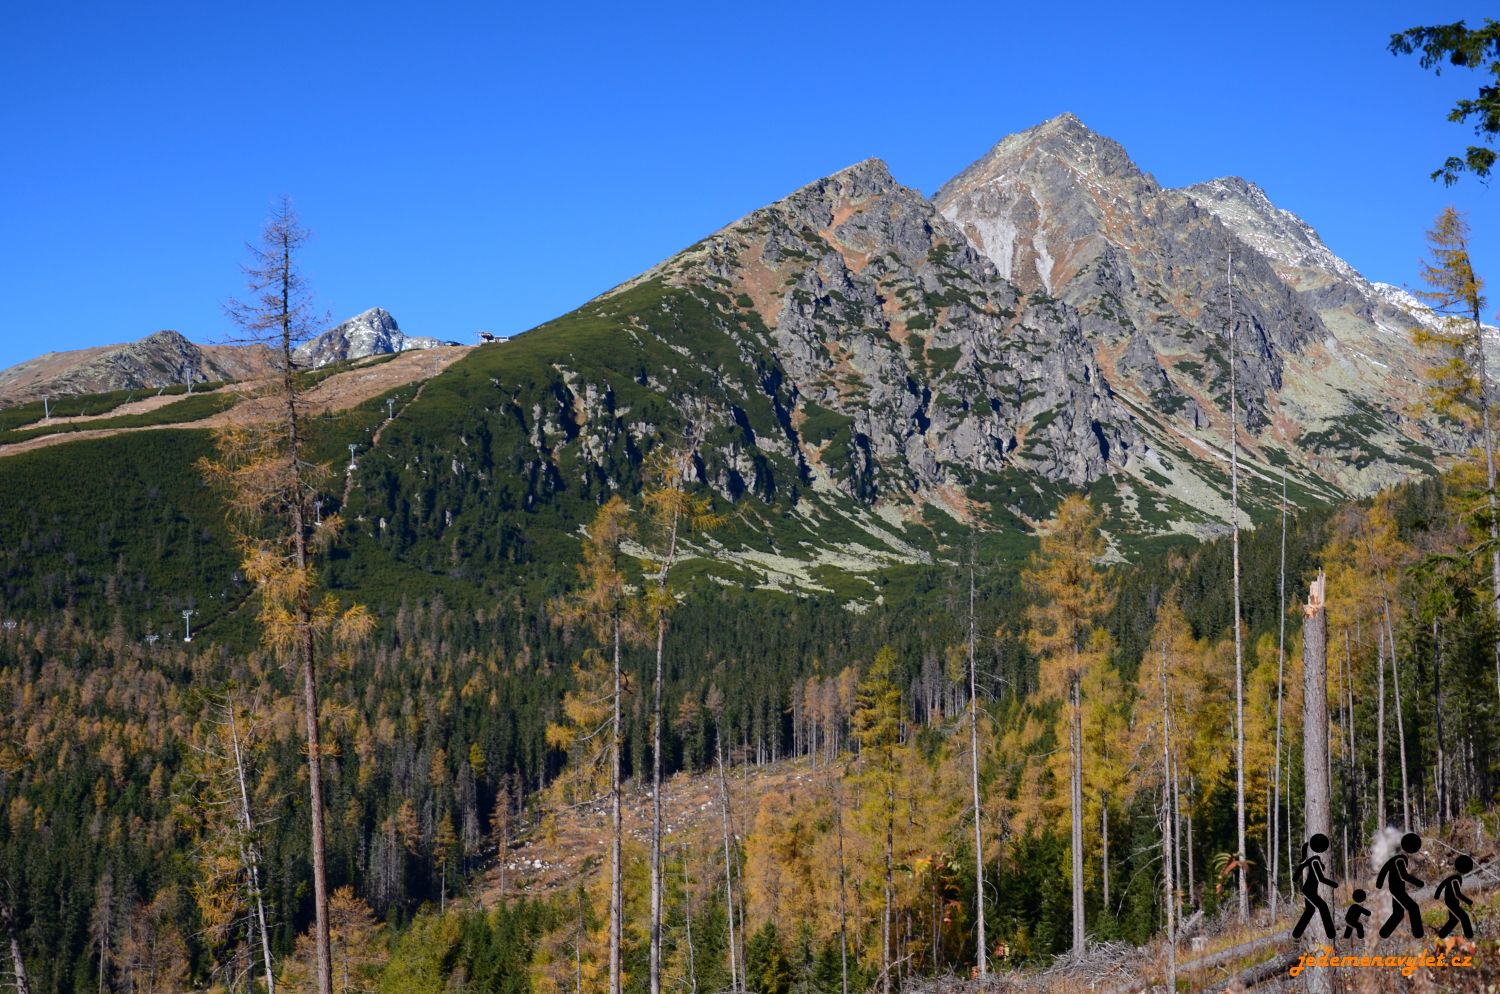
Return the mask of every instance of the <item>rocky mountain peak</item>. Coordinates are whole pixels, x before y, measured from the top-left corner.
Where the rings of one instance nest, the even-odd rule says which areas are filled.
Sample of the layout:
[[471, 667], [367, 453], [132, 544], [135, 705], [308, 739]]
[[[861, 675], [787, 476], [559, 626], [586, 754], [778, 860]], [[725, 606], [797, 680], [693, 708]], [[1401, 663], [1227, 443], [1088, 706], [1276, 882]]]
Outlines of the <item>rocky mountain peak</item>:
[[[1322, 462], [1336, 486], [1358, 493], [1398, 478], [1404, 447], [1426, 452], [1439, 439], [1415, 437], [1406, 411], [1416, 395], [1417, 358], [1405, 333], [1412, 322], [1386, 302], [1301, 219], [1275, 206], [1262, 188], [1240, 177], [1225, 177], [1182, 190], [1164, 189], [1132, 162], [1121, 146], [1066, 115], [1003, 140], [941, 190], [934, 199], [941, 212], [1015, 284], [1065, 301], [1082, 316], [1083, 329], [1113, 390], [1175, 423], [1176, 430], [1223, 448], [1228, 418], [1228, 379], [1231, 362], [1237, 373], [1241, 422], [1256, 445], [1304, 445], [1318, 460], [1334, 440], [1381, 434], [1360, 461]], [[1233, 256], [1233, 313], [1228, 310], [1226, 267]], [[1238, 331], [1232, 356], [1225, 340], [1231, 323]], [[1169, 452], [1172, 439], [1156, 435], [1156, 445]]]
[[178, 331], [168, 329], [155, 332], [132, 344], [132, 348], [155, 349], [176, 349], [185, 353], [191, 350], [196, 351], [197, 347]]
[[294, 360], [300, 366], [318, 368], [334, 362], [417, 349], [433, 348], [452, 343], [425, 336], [407, 336], [400, 328], [395, 318], [383, 308], [375, 307], [361, 313], [298, 347], [294, 352]]
[[349, 323], [370, 323], [397, 330], [398, 325], [389, 312], [380, 307], [372, 307], [350, 319]]
[[0, 404], [36, 399], [44, 394], [55, 395], [158, 388], [176, 385], [243, 379], [264, 372], [269, 366], [269, 352], [260, 346], [213, 345], [199, 346], [176, 330], [161, 330], [131, 342], [63, 352], [52, 352], [0, 371]]
[[1092, 131], [1069, 113], [1002, 140], [937, 192], [933, 201], [944, 216], [957, 224], [971, 243], [994, 263], [1002, 275], [1024, 289], [1057, 295], [1063, 286], [1098, 260], [1111, 246], [1132, 245], [1143, 240], [1132, 228], [1151, 211], [1150, 205], [1161, 192], [1155, 181], [1141, 171], [1118, 143]]
[[878, 157], [870, 157], [843, 168], [790, 194], [787, 199], [794, 197], [801, 191], [832, 181], [851, 184], [859, 188], [878, 189], [887, 189], [897, 184], [886, 163]]
[[1144, 182], [1155, 185], [1137, 166], [1119, 143], [1092, 130], [1071, 113], [1064, 113], [1029, 129], [1008, 136], [942, 187], [933, 198], [941, 208], [987, 187], [1008, 187], [1039, 184], [1053, 189], [1079, 181], [1090, 184], [1135, 183]]
[[[1225, 177], [1182, 190], [1163, 189], [1114, 142], [1067, 113], [995, 144], [929, 201], [873, 157], [839, 169], [729, 224], [642, 274], [528, 335], [531, 356], [545, 354], [551, 324], [560, 329], [545, 386], [507, 381], [508, 350], [480, 350], [510, 400], [495, 426], [523, 424], [519, 442], [534, 449], [527, 505], [566, 485], [615, 490], [666, 430], [689, 430], [702, 444], [696, 478], [733, 501], [751, 498], [773, 503], [808, 526], [806, 542], [822, 547], [814, 524], [840, 517], [904, 556], [890, 529], [928, 516], [1025, 528], [1044, 518], [1067, 487], [1089, 487], [1120, 532], [1212, 534], [1228, 518], [1229, 377], [1235, 372], [1244, 506], [1274, 507], [1281, 470], [1288, 467], [1303, 501], [1366, 492], [1436, 464], [1465, 440], [1438, 436], [1407, 413], [1419, 397], [1421, 361], [1409, 344], [1412, 303], [1391, 288], [1373, 288], [1329, 250], [1313, 229], [1242, 177]], [[378, 306], [355, 316], [298, 349], [307, 367], [442, 343], [408, 335]], [[173, 332], [135, 343], [156, 361], [92, 364], [110, 384], [183, 377], [194, 347]], [[1232, 310], [1226, 291], [1226, 262], [1234, 258]]]
[[1129, 156], [1119, 143], [1093, 130], [1071, 112], [1064, 112], [1031, 128], [1015, 134], [997, 144], [996, 148], [1003, 146], [1014, 149], [1024, 147], [1071, 159], [1081, 165], [1100, 159], [1106, 159], [1121, 163], [1129, 163]]
[[[821, 178], [720, 230], [596, 302], [600, 312], [668, 291], [674, 303], [651, 309], [638, 334], [650, 328], [663, 345], [685, 358], [705, 349], [702, 339], [689, 344], [657, 316], [707, 304], [724, 314], [717, 326], [733, 340], [725, 352], [742, 358], [755, 375], [728, 409], [700, 411], [698, 431], [734, 430], [739, 438], [726, 466], [706, 468], [708, 478], [730, 495], [742, 488], [762, 491], [776, 476], [756, 462], [772, 454], [797, 470], [790, 477], [801, 490], [837, 490], [866, 507], [938, 503], [960, 519], [970, 514], [962, 486], [1014, 472], [1035, 472], [1048, 479], [1082, 486], [1137, 457], [1138, 437], [1127, 413], [1115, 403], [1079, 331], [1076, 316], [1059, 303], [1030, 314], [1015, 290], [919, 192], [897, 182], [881, 160], [869, 159]], [[758, 412], [778, 430], [750, 432]], [[701, 303], [681, 303], [683, 293]]]

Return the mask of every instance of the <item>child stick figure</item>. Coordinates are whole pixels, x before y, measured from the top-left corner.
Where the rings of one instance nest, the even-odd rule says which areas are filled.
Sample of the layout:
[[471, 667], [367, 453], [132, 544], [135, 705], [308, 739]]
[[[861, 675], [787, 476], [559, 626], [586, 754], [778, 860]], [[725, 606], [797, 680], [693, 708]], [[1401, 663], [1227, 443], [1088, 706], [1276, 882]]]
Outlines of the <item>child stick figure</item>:
[[1470, 919], [1461, 904], [1472, 904], [1472, 900], [1461, 892], [1462, 877], [1474, 869], [1474, 863], [1470, 856], [1463, 854], [1456, 859], [1455, 866], [1457, 872], [1444, 879], [1437, 887], [1434, 893], [1434, 897], [1443, 901], [1449, 912], [1449, 917], [1438, 933], [1439, 937], [1446, 938], [1455, 926], [1462, 926], [1464, 938], [1473, 939], [1473, 927]]
[[1399, 852], [1384, 864], [1377, 877], [1376, 887], [1388, 887], [1392, 900], [1392, 912], [1379, 931], [1380, 938], [1387, 938], [1396, 930], [1404, 915], [1408, 920], [1412, 936], [1420, 938], [1424, 935], [1419, 908], [1407, 891], [1407, 885], [1422, 887], [1424, 882], [1414, 877], [1408, 870], [1408, 856], [1420, 851], [1421, 839], [1416, 833], [1408, 832], [1402, 838]]
[[1352, 894], [1354, 903], [1346, 913], [1345, 920], [1346, 926], [1342, 937], [1347, 939], [1356, 934], [1361, 939], [1365, 937], [1364, 926], [1364, 920], [1372, 915], [1371, 911], [1362, 904], [1367, 895], [1363, 889], [1355, 889]]

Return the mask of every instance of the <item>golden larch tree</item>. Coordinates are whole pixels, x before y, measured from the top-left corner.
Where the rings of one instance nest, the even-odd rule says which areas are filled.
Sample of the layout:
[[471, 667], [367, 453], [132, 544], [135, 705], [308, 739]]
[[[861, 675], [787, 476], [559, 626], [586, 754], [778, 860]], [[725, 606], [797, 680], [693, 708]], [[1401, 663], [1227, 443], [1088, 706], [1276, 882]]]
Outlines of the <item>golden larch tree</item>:
[[1098, 516], [1085, 497], [1074, 495], [1063, 500], [1022, 577], [1033, 597], [1028, 609], [1027, 643], [1041, 659], [1042, 690], [1047, 696], [1065, 698], [1069, 726], [1072, 906], [1072, 948], [1075, 956], [1083, 954], [1085, 938], [1083, 851], [1083, 690], [1086, 672], [1100, 663], [1103, 655], [1092, 638], [1096, 620], [1108, 609], [1112, 598], [1097, 562], [1106, 550]]
[[294, 365], [294, 349], [316, 332], [319, 320], [313, 313], [310, 290], [297, 265], [297, 255], [309, 239], [288, 199], [282, 198], [266, 221], [259, 246], [250, 246], [251, 260], [243, 268], [251, 298], [229, 303], [228, 312], [250, 339], [268, 346], [275, 372], [261, 396], [236, 408], [241, 414], [216, 431], [217, 456], [200, 463], [203, 474], [225, 495], [246, 578], [258, 588], [262, 640], [284, 665], [301, 671], [310, 797], [311, 845], [319, 994], [331, 992], [319, 699], [319, 655], [324, 652], [346, 650], [366, 638], [373, 622], [362, 606], [345, 608], [331, 595], [319, 596], [314, 559], [336, 539], [341, 529], [338, 515], [323, 516], [317, 525], [314, 507], [320, 485], [328, 479], [328, 468], [311, 460], [307, 430], [309, 411], [304, 380]]

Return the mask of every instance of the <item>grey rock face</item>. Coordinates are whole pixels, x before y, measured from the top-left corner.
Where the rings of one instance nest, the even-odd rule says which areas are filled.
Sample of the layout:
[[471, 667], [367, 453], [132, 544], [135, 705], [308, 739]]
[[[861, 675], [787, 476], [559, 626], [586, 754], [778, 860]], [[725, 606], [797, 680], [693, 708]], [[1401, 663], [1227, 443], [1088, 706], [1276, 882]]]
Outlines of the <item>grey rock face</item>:
[[[1045, 292], [1064, 301], [1080, 315], [1083, 332], [1115, 390], [1153, 416], [1146, 442], [1166, 450], [1186, 441], [1223, 450], [1228, 441], [1230, 326], [1232, 320], [1241, 440], [1251, 459], [1290, 460], [1309, 476], [1342, 492], [1362, 493], [1409, 475], [1413, 451], [1421, 460], [1460, 442], [1414, 424], [1404, 413], [1419, 396], [1422, 361], [1408, 341], [1415, 321], [1332, 252], [1305, 221], [1274, 206], [1259, 187], [1234, 177], [1179, 190], [1165, 189], [1133, 163], [1119, 144], [1092, 132], [1072, 115], [1064, 115], [1002, 141], [935, 194], [934, 203], [997, 268], [1024, 290]], [[1339, 440], [1364, 436], [1366, 451], [1341, 451]], [[1230, 256], [1233, 260], [1233, 304], [1227, 292]], [[1221, 487], [1205, 472], [1200, 480], [1217, 492]]]
[[1293, 285], [1302, 290], [1308, 283], [1341, 280], [1358, 284], [1366, 283], [1364, 278], [1351, 266], [1332, 252], [1313, 228], [1296, 215], [1275, 206], [1259, 186], [1240, 177], [1225, 177], [1186, 187], [1181, 191], [1221, 220], [1239, 239], [1262, 255], [1285, 275], [1298, 274], [1305, 277]]
[[[1142, 336], [1156, 355], [1191, 356], [1198, 374], [1185, 377], [1180, 389], [1227, 406], [1227, 336], [1229, 307], [1226, 278], [1229, 256], [1236, 255], [1234, 316], [1246, 421], [1261, 427], [1270, 421], [1265, 398], [1282, 385], [1283, 355], [1327, 334], [1319, 318], [1276, 275], [1262, 257], [1247, 250], [1218, 219], [1185, 194], [1163, 188], [1136, 167], [1120, 145], [1090, 131], [1072, 115], [1065, 115], [1006, 139], [935, 194], [935, 204], [974, 244], [1025, 289], [1041, 289], [1066, 301], [1084, 314], [1091, 344], [1107, 352]], [[1138, 362], [1133, 367], [1147, 374], [1142, 390], [1164, 390], [1159, 377]]]
[[318, 368], [334, 362], [400, 352], [413, 349], [424, 349], [456, 344], [425, 336], [409, 336], [402, 332], [393, 316], [382, 308], [372, 308], [346, 321], [298, 347], [294, 352], [294, 361], [301, 367]]
[[1369, 281], [1346, 261], [1336, 255], [1309, 224], [1290, 212], [1276, 206], [1258, 185], [1238, 177], [1226, 177], [1183, 188], [1183, 192], [1221, 220], [1237, 237], [1265, 257], [1280, 277], [1325, 318], [1334, 312], [1344, 313], [1391, 338], [1395, 345], [1405, 345], [1415, 326], [1441, 327], [1441, 319], [1409, 293], [1391, 285]]
[[1060, 300], [1032, 305], [919, 194], [895, 182], [883, 163], [870, 159], [815, 183], [719, 232], [642, 278], [660, 277], [677, 286], [720, 285], [763, 322], [767, 340], [740, 340], [743, 353], [763, 360], [768, 347], [792, 404], [790, 421], [814, 427], [780, 440], [804, 464], [830, 474], [840, 488], [863, 501], [928, 494], [1013, 468], [1076, 485], [1088, 483], [1127, 463], [1141, 447], [1129, 413], [1117, 404], [1081, 331], [1079, 314]]
[[[1322, 375], [1324, 392], [1356, 398], [1366, 414], [1372, 410], [1385, 429], [1371, 442], [1399, 456], [1406, 442], [1413, 440], [1451, 451], [1466, 448], [1470, 441], [1447, 425], [1414, 422], [1407, 412], [1418, 403], [1423, 393], [1422, 372], [1429, 361], [1411, 341], [1417, 327], [1440, 328], [1443, 320], [1409, 294], [1389, 285], [1372, 283], [1328, 247], [1313, 228], [1297, 216], [1273, 204], [1261, 187], [1238, 177], [1226, 177], [1184, 188], [1184, 192], [1213, 214], [1241, 240], [1265, 258], [1280, 277], [1321, 318], [1329, 333], [1320, 350], [1331, 360]], [[1374, 475], [1371, 484], [1393, 483], [1395, 474]], [[1500, 369], [1492, 355], [1491, 367]]]

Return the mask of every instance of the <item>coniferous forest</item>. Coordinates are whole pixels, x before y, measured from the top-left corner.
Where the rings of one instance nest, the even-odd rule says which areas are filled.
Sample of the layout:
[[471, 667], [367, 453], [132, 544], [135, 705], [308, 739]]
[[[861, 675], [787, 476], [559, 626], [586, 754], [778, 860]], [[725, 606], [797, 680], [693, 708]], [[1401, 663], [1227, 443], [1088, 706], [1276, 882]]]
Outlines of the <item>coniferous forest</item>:
[[[660, 753], [664, 777], [726, 781], [731, 906], [716, 817], [663, 851], [662, 983], [722, 989], [732, 968], [749, 990], [837, 990], [880, 985], [885, 962], [906, 978], [966, 971], [976, 956], [970, 721], [968, 565], [959, 549], [954, 567], [911, 579], [912, 596], [859, 615], [823, 601], [692, 585], [671, 612]], [[313, 989], [305, 756], [295, 674], [264, 644], [128, 637], [131, 614], [117, 607], [112, 630], [64, 611], [4, 628], [3, 863], [12, 924], [33, 990], [235, 988], [264, 983], [262, 940], [282, 990]], [[551, 599], [450, 607], [439, 597], [402, 599], [355, 650], [330, 653], [322, 681], [323, 771], [334, 960], [348, 967], [341, 989], [439, 990], [461, 976], [472, 990], [568, 989], [607, 977], [606, 825], [587, 873], [536, 893], [495, 888], [502, 852], [581, 803], [607, 795], [610, 631], [556, 620], [569, 614]], [[1169, 783], [1178, 918], [1233, 907], [1234, 771], [1228, 540], [1125, 565], [1097, 566], [1092, 510], [1075, 499], [1020, 570], [975, 558], [972, 625], [987, 941], [996, 966], [1046, 962], [1070, 949], [1068, 742], [1074, 684], [1080, 712], [1085, 923], [1091, 941], [1145, 942], [1164, 927], [1159, 810]], [[1357, 504], [1288, 517], [1285, 651], [1281, 652], [1281, 529], [1274, 521], [1244, 535], [1248, 874], [1253, 903], [1289, 902], [1301, 835], [1301, 601], [1317, 568], [1328, 571], [1335, 874], [1356, 863], [1376, 824], [1475, 825], [1489, 839], [1496, 782], [1494, 624], [1482, 527], [1482, 482], [1465, 469]], [[623, 692], [618, 751], [626, 804], [645, 806], [652, 768], [654, 632], [641, 625], [642, 585], [621, 585]], [[626, 839], [622, 985], [646, 990], [646, 847]], [[755, 772], [788, 764], [806, 775], [796, 795], [758, 794]], [[1174, 739], [1168, 779], [1155, 755], [1165, 666]], [[733, 915], [738, 955], [729, 963], [727, 923]], [[1273, 748], [1279, 709], [1283, 728], [1280, 763]]]

